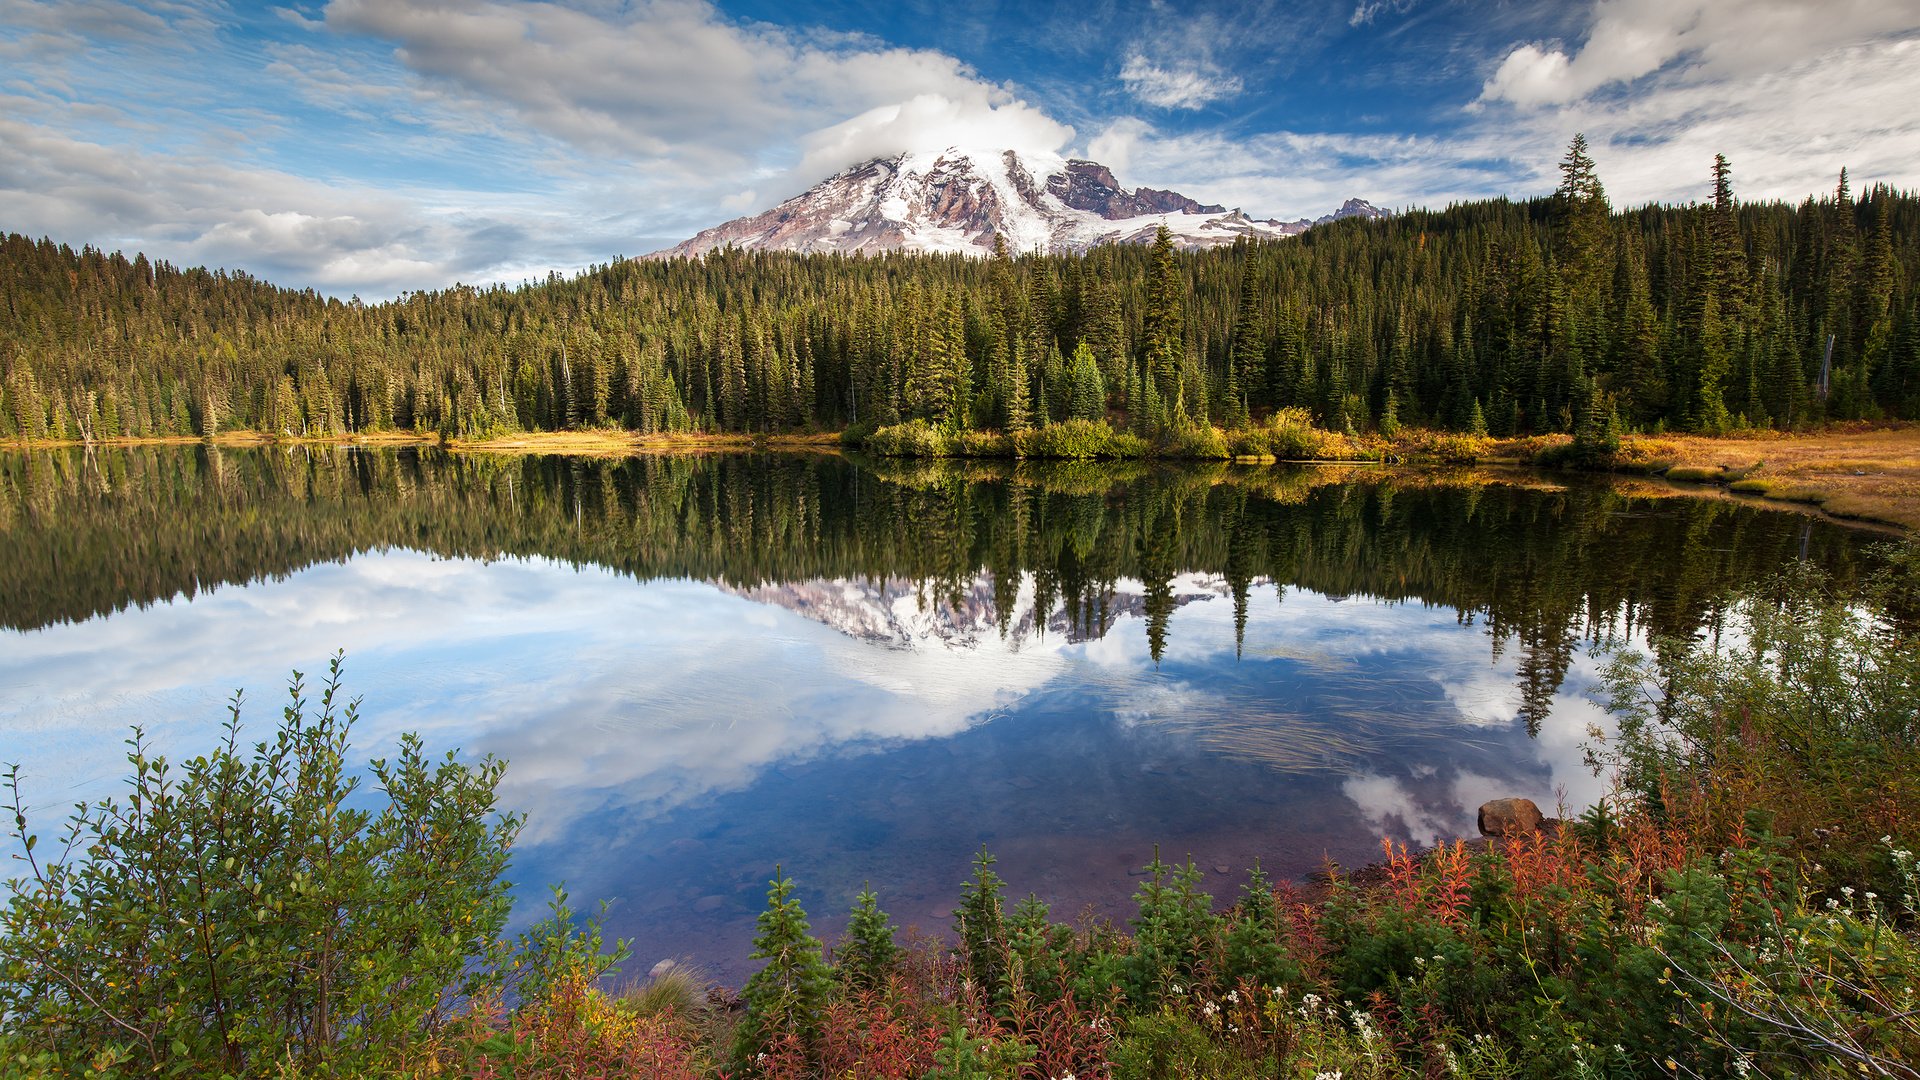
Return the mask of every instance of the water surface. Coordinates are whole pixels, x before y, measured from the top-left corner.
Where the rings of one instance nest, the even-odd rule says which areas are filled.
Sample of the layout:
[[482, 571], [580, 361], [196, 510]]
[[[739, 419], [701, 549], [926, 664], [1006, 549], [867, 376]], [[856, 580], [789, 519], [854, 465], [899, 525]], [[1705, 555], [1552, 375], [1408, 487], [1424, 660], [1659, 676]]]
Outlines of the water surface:
[[973, 852], [988, 845], [1015, 893], [1038, 892], [1057, 913], [1127, 914], [1135, 871], [1155, 850], [1205, 866], [1217, 895], [1229, 895], [1255, 858], [1278, 877], [1368, 860], [1383, 836], [1420, 844], [1471, 832], [1480, 801], [1512, 794], [1581, 809], [1604, 789], [1582, 762], [1581, 745], [1608, 721], [1594, 702], [1598, 640], [1711, 632], [1727, 598], [1799, 558], [1851, 580], [1871, 539], [1809, 518], [1730, 503], [1626, 494], [1603, 485], [1363, 469], [907, 466], [824, 456], [721, 455], [601, 460], [465, 458], [411, 451], [184, 449], [0, 456], [0, 757], [22, 762], [29, 798], [44, 809], [113, 791], [128, 725], [141, 724], [163, 753], [206, 750], [236, 687], [261, 734], [277, 718], [287, 674], [346, 650], [348, 690], [365, 698], [355, 753], [378, 757], [411, 729], [435, 747], [508, 759], [502, 802], [529, 816], [512, 869], [527, 915], [559, 880], [580, 900], [611, 900], [610, 929], [636, 939], [640, 961], [685, 954], [737, 979], [774, 864], [792, 872], [818, 928], [832, 934], [863, 883], [901, 923], [943, 930]]

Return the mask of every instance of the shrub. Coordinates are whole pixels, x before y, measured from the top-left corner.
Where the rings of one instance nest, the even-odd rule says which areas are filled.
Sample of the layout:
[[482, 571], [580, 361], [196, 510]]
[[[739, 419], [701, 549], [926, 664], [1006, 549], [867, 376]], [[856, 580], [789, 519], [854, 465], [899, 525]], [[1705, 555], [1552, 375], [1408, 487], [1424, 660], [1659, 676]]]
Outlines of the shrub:
[[416, 736], [402, 736], [398, 758], [370, 763], [381, 802], [364, 810], [346, 760], [358, 702], [340, 702], [341, 657], [333, 658], [316, 713], [310, 713], [298, 671], [274, 737], [243, 750], [238, 693], [218, 749], [177, 766], [151, 754], [138, 728], [129, 742], [129, 794], [76, 808], [60, 854], [48, 857], [26, 817], [15, 767], [8, 771], [14, 836], [28, 852], [27, 874], [8, 883], [8, 904], [0, 915], [0, 1005], [12, 1049], [39, 1056], [49, 1072], [74, 1073], [104, 1062], [152, 1072], [258, 1073], [278, 1068], [337, 1073], [378, 1073], [415, 1055], [442, 1028], [456, 999], [499, 986], [497, 937], [510, 908], [502, 873], [520, 818], [495, 812], [495, 789], [505, 766], [490, 758], [469, 766], [449, 755], [430, 761]]
[[1146, 447], [1143, 441], [1133, 435], [1114, 432], [1103, 420], [1070, 419], [1018, 433], [1012, 437], [1018, 455], [1023, 458], [1078, 459], [1138, 457], [1145, 453]]
[[1333, 451], [1335, 440], [1330, 434], [1315, 427], [1310, 413], [1301, 407], [1278, 410], [1269, 420], [1266, 432], [1267, 451], [1282, 460], [1302, 461], [1319, 460], [1343, 456]]
[[703, 971], [683, 963], [677, 963], [665, 972], [632, 985], [619, 992], [617, 999], [627, 1010], [644, 1017], [670, 1013], [685, 1017], [694, 1015], [704, 1008], [710, 981]]
[[1015, 441], [1010, 437], [997, 432], [975, 430], [964, 432], [947, 440], [957, 456], [984, 458], [1002, 458], [1016, 456]]
[[1230, 458], [1234, 454], [1221, 430], [1205, 424], [1190, 424], [1170, 428], [1160, 434], [1153, 446], [1154, 453], [1161, 457], [1203, 460], [1217, 460]]
[[923, 419], [916, 419], [897, 424], [879, 428], [867, 436], [863, 444], [867, 450], [885, 456], [912, 457], [937, 457], [954, 456], [956, 449], [956, 440], [946, 431]]

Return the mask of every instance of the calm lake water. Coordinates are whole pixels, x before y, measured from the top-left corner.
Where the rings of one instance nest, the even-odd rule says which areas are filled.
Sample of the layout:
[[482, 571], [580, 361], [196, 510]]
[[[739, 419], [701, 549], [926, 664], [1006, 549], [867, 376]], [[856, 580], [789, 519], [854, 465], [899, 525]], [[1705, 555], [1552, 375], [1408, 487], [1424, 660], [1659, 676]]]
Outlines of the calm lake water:
[[1280, 878], [1371, 860], [1383, 836], [1419, 844], [1472, 833], [1479, 803], [1512, 794], [1580, 810], [1604, 787], [1582, 763], [1582, 746], [1608, 719], [1593, 701], [1603, 639], [1711, 632], [1727, 597], [1804, 558], [1849, 581], [1864, 571], [1874, 536], [1732, 502], [1626, 495], [1604, 485], [1364, 469], [942, 466], [779, 455], [658, 456], [628, 460], [494, 459], [355, 449], [228, 451], [195, 448], [0, 456], [0, 759], [18, 761], [45, 834], [64, 805], [115, 792], [130, 724], [172, 756], [208, 750], [236, 687], [261, 736], [276, 722], [291, 669], [317, 673], [344, 648], [348, 689], [364, 699], [355, 753], [379, 757], [414, 730], [433, 748], [508, 759], [502, 802], [529, 815], [511, 873], [530, 917], [560, 880], [578, 901], [610, 900], [609, 930], [636, 939], [636, 967], [682, 955], [737, 981], [775, 863], [793, 875], [817, 930], [832, 935], [865, 882], [899, 923], [944, 931], [973, 853], [986, 844], [1014, 894], [1039, 893], [1059, 917], [1131, 911], [1132, 871], [1160, 851], [1206, 867], [1215, 896], [1232, 896], [1254, 859]]

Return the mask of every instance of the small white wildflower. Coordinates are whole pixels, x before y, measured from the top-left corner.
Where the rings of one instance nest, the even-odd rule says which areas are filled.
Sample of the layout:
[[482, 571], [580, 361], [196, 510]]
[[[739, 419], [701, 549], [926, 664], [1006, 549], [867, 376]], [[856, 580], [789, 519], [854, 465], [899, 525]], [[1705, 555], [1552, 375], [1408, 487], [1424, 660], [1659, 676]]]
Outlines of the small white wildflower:
[[1856, 890], [1851, 886], [1842, 886], [1841, 891], [1850, 901]]
[[1203, 1004], [1202, 1011], [1209, 1019], [1218, 1014], [1218, 1007], [1213, 1001], [1208, 1001]]
[[1225, 996], [1225, 1000], [1231, 1003], [1238, 1003], [1239, 997], [1236, 990], [1229, 990]]
[[1316, 1072], [1314, 1080], [1342, 1080], [1343, 1074], [1341, 1070], [1336, 1069], [1334, 1070], [1322, 1071]]

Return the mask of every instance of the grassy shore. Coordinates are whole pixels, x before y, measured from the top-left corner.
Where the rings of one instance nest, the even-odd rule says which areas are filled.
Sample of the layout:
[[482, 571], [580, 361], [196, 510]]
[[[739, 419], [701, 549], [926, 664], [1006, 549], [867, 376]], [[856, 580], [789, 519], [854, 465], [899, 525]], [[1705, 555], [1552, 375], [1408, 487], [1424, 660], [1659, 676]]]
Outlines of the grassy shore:
[[[1920, 532], [1920, 424], [1844, 425], [1799, 433], [1757, 431], [1718, 436], [1687, 435], [1627, 436], [1613, 462], [1613, 472], [1653, 478], [1677, 493], [1729, 494], [1795, 504], [1839, 518]], [[306, 437], [237, 430], [206, 438], [187, 436], [97, 439], [89, 445], [106, 448], [197, 444], [237, 447], [313, 445], [436, 446], [463, 453], [571, 455], [596, 457], [756, 449], [822, 451], [840, 446], [839, 433], [773, 434], [650, 434], [605, 430], [532, 432], [481, 439], [443, 439], [435, 433], [382, 432]], [[1389, 439], [1375, 434], [1347, 435], [1315, 431], [1305, 445], [1309, 452], [1293, 455], [1231, 453], [1234, 460], [1245, 464], [1285, 461], [1388, 462], [1411, 465], [1497, 464], [1531, 466], [1569, 441], [1560, 435], [1499, 439], [1408, 429]], [[24, 440], [0, 439], [0, 449], [73, 448], [90, 444], [75, 440]]]
[[1891, 524], [1912, 531], [1920, 531], [1920, 426], [1908, 425], [1844, 428], [1803, 434], [1758, 432], [1719, 437], [1687, 436], [1627, 440], [1621, 454], [1656, 464], [1672, 462], [1662, 475], [1671, 482], [1713, 484], [1742, 495], [1812, 505], [1836, 517]]
[[642, 434], [622, 430], [599, 430], [526, 433], [480, 440], [448, 440], [447, 447], [458, 452], [587, 456], [621, 456], [646, 453], [674, 453], [716, 450], [772, 449], [779, 450], [814, 450], [839, 448], [840, 440], [838, 432], [795, 434]]

